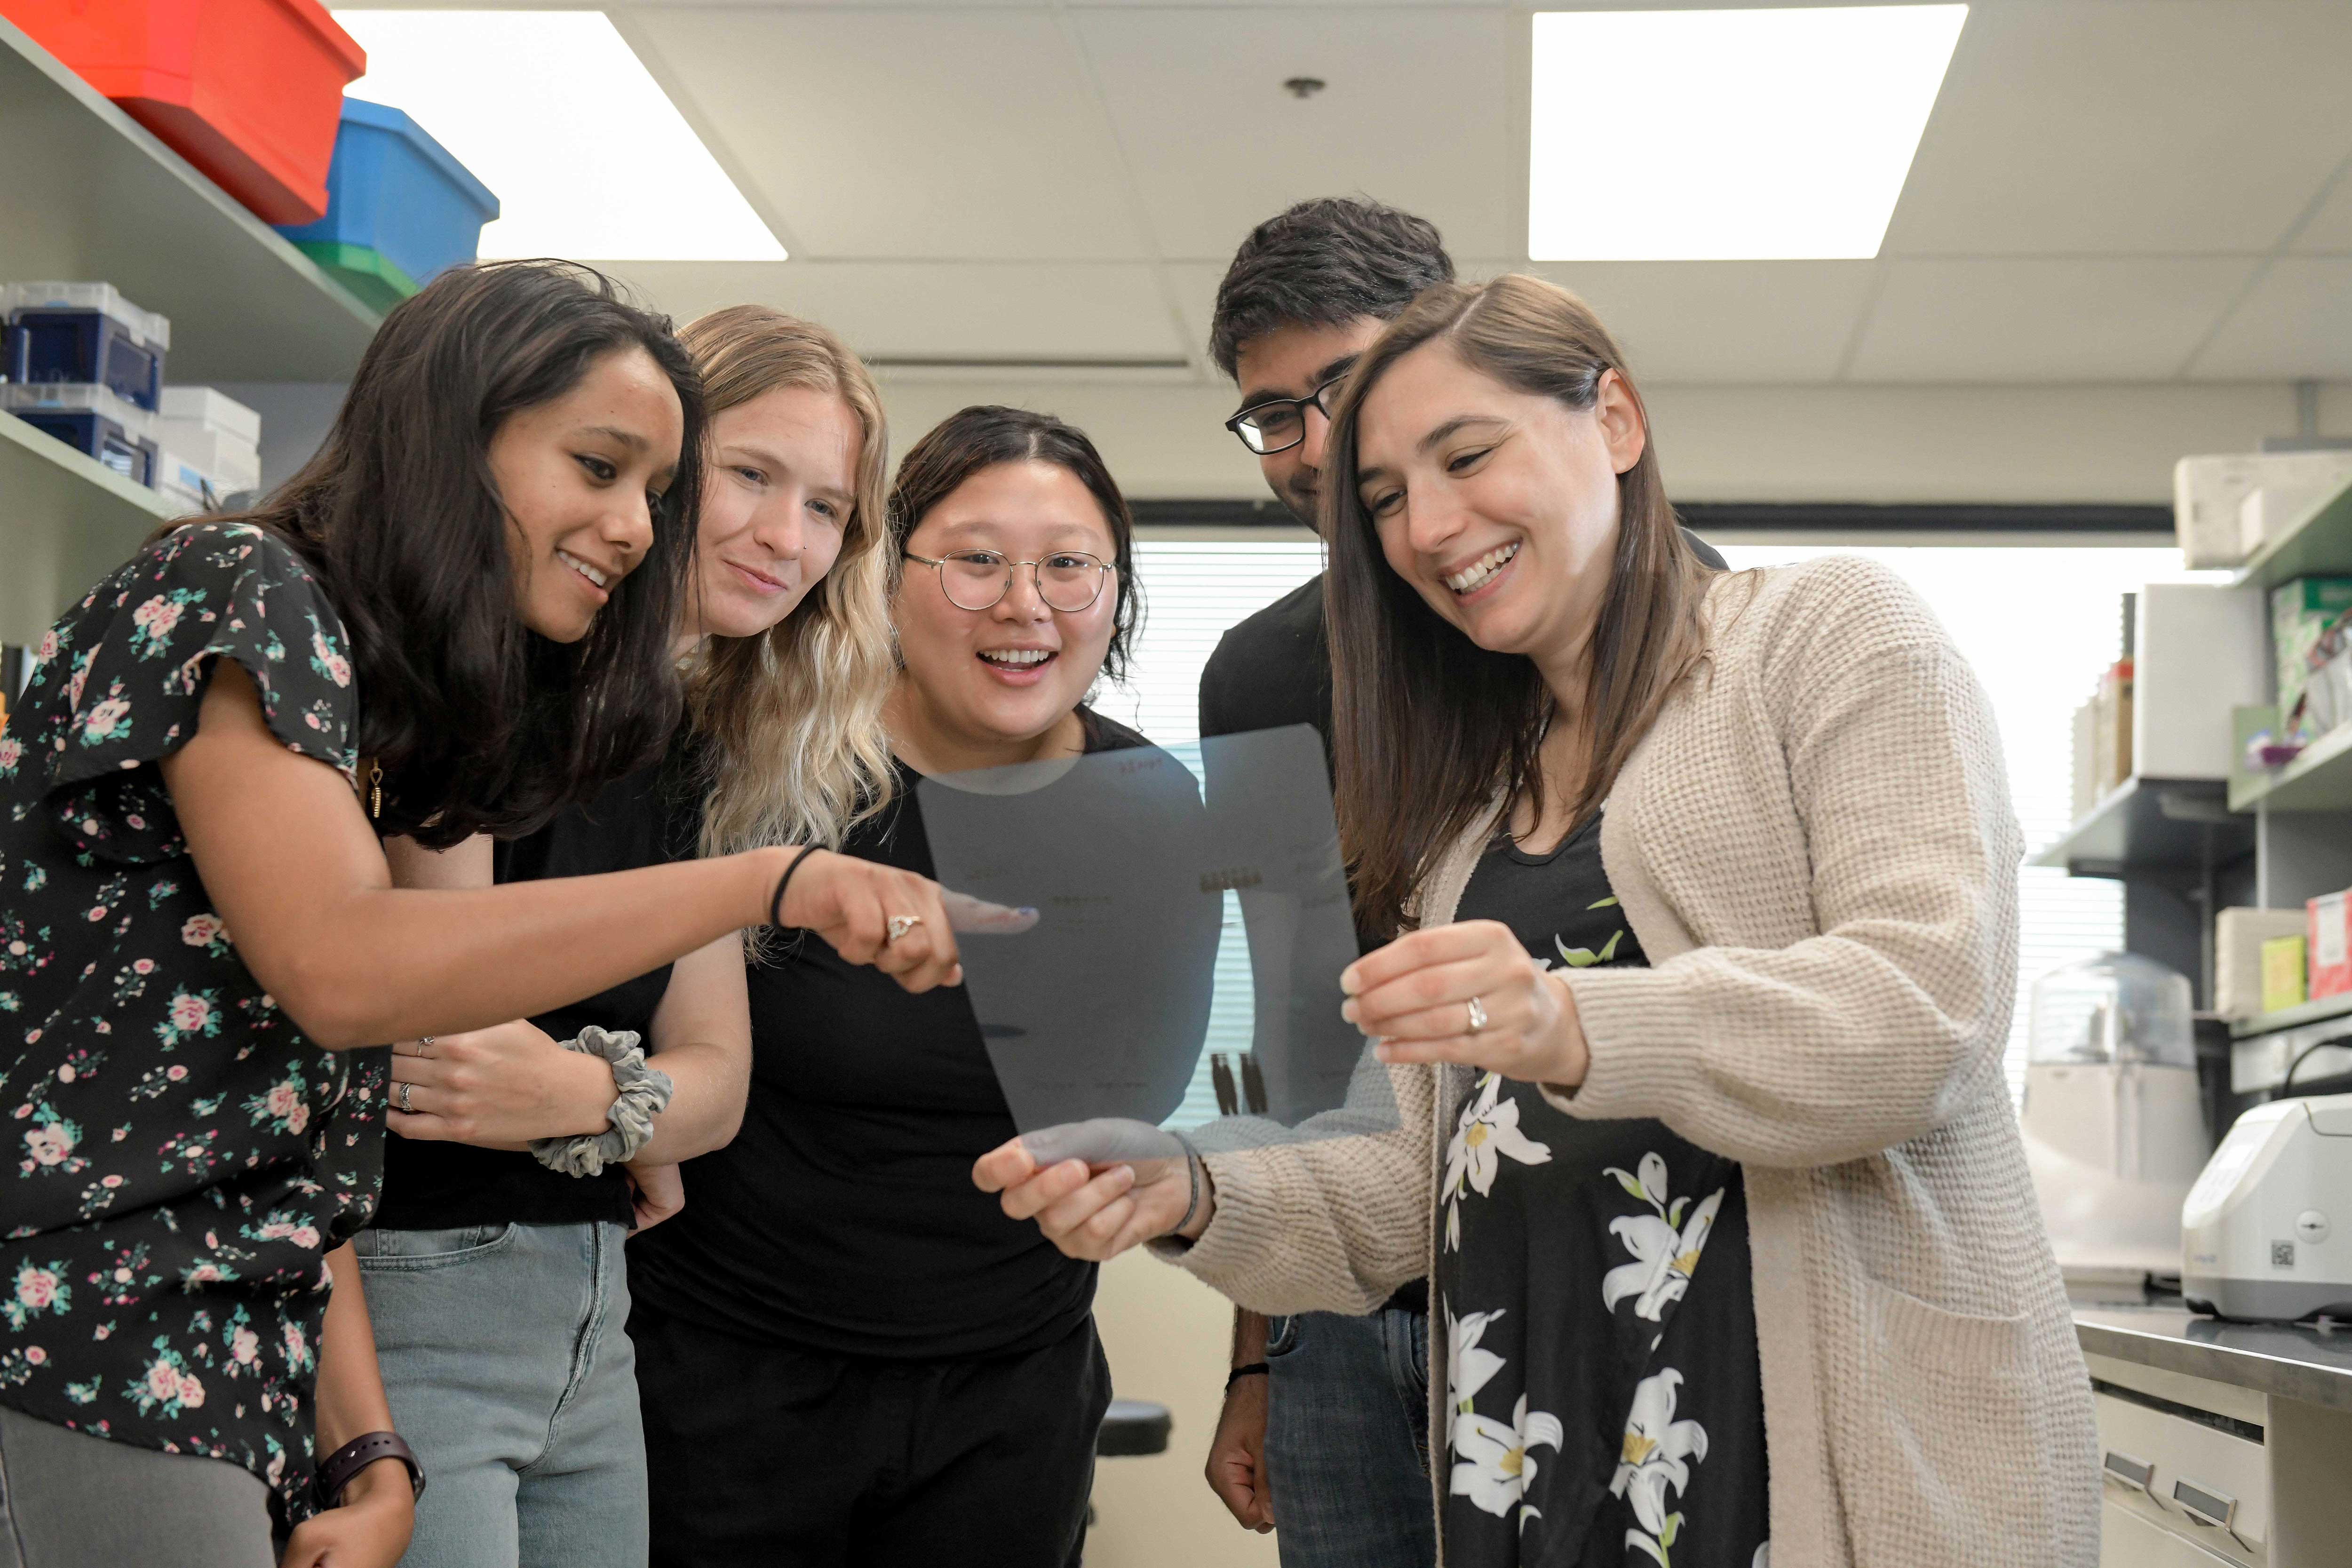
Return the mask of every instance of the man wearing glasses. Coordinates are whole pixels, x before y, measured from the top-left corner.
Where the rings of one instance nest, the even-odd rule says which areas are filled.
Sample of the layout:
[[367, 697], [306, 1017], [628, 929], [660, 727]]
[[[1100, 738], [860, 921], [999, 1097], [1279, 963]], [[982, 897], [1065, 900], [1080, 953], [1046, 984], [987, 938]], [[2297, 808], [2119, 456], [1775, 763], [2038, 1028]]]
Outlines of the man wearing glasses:
[[[1283, 1568], [1427, 1568], [1436, 1558], [1426, 1446], [1427, 1282], [1412, 1281], [1369, 1317], [1318, 1313], [1273, 1320], [1238, 1311], [1225, 1405], [1210, 1451], [1206, 1479], [1240, 1523], [1260, 1531], [1279, 1527]], [[1354, 361], [1421, 290], [1455, 277], [1437, 229], [1425, 220], [1367, 199], [1327, 198], [1301, 203], [1257, 226], [1241, 245], [1219, 289], [1212, 321], [1210, 353], [1239, 387], [1239, 408], [1225, 425], [1255, 457], [1269, 487], [1303, 525], [1316, 529], [1330, 411]], [[1320, 574], [1227, 630], [1202, 670], [1199, 724], [1203, 736], [1312, 722], [1330, 752], [1331, 675]], [[1722, 556], [1685, 531], [1700, 558], [1720, 571]]]
[[[1427, 1568], [1436, 1556], [1425, 1453], [1426, 1282], [1415, 1281], [1367, 1318], [1319, 1313], [1274, 1320], [1237, 1311], [1231, 1380], [1206, 1468], [1210, 1484], [1241, 1524], [1262, 1531], [1277, 1526], [1284, 1568]], [[1240, 389], [1239, 410], [1226, 426], [1255, 457], [1269, 487], [1302, 524], [1316, 528], [1329, 411], [1353, 361], [1421, 290], [1455, 275], [1436, 228], [1424, 220], [1368, 200], [1324, 199], [1302, 203], [1256, 227], [1241, 245], [1217, 293], [1210, 353]], [[1199, 693], [1203, 736], [1311, 722], [1330, 747], [1330, 662], [1319, 575], [1226, 631], [1204, 669]]]

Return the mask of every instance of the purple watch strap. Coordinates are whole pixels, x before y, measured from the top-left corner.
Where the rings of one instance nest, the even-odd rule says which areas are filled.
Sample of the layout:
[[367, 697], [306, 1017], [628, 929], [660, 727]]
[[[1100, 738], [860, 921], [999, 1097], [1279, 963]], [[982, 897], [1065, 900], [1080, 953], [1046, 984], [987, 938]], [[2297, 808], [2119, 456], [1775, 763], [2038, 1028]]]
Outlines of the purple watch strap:
[[321, 1507], [331, 1508], [341, 1505], [342, 1491], [361, 1469], [386, 1458], [398, 1458], [410, 1472], [414, 1496], [421, 1496], [425, 1487], [425, 1476], [416, 1457], [405, 1441], [393, 1432], [382, 1431], [363, 1435], [333, 1452], [320, 1465], [315, 1486]]

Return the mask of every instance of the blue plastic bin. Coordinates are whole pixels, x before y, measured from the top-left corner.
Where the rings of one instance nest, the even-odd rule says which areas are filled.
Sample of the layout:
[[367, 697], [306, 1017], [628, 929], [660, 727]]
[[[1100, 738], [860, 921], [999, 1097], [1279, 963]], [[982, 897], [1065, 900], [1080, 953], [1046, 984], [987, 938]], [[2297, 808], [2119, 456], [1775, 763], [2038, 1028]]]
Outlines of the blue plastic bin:
[[377, 251], [420, 287], [443, 269], [476, 258], [481, 227], [499, 216], [499, 201], [453, 156], [403, 111], [346, 97], [328, 180], [329, 209], [319, 222], [278, 229], [289, 240], [360, 247]]
[[96, 411], [45, 411], [23, 410], [13, 415], [37, 429], [68, 444], [136, 483], [152, 487], [159, 451], [153, 441], [126, 429], [122, 425]]

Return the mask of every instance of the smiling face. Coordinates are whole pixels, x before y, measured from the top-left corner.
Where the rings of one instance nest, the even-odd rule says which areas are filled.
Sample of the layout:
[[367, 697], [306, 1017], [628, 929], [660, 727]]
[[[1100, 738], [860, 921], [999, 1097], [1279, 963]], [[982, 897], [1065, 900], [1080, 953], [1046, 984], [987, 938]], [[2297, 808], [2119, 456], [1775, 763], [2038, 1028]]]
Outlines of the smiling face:
[[863, 434], [857, 416], [836, 393], [785, 386], [711, 416], [711, 467], [704, 489], [698, 539], [697, 591], [684, 609], [683, 636], [754, 637], [783, 621], [835, 565], [854, 510]]
[[[1018, 566], [1005, 595], [989, 609], [966, 610], [950, 601], [936, 568], [905, 561], [894, 606], [905, 670], [895, 707], [907, 739], [931, 758], [957, 757], [964, 767], [1023, 761], [1070, 717], [1098, 675], [1114, 630], [1117, 579], [1106, 571], [1094, 604], [1078, 612], [1055, 611], [1041, 600], [1031, 567]], [[1051, 561], [1057, 552], [1081, 552], [1107, 563], [1116, 559], [1116, 542], [1100, 505], [1076, 475], [1056, 464], [1032, 460], [997, 464], [976, 472], [931, 508], [903, 542], [907, 553], [936, 560], [954, 552], [987, 551], [1014, 562]]]
[[[1309, 398], [1319, 386], [1348, 373], [1357, 356], [1378, 337], [1386, 323], [1368, 315], [1337, 326], [1289, 325], [1268, 331], [1241, 345], [1234, 366], [1243, 410], [1271, 399]], [[1267, 484], [1304, 526], [1319, 528], [1318, 504], [1329, 424], [1319, 408], [1303, 409], [1303, 441], [1285, 450], [1260, 456], [1257, 460]]]
[[526, 626], [555, 642], [571, 643], [583, 638], [619, 581], [642, 562], [654, 539], [653, 512], [677, 473], [685, 426], [676, 388], [649, 353], [633, 347], [608, 353], [593, 362], [578, 384], [561, 397], [515, 412], [499, 426], [488, 444], [488, 465], [509, 520], [508, 539], [517, 611]]
[[1593, 408], [1579, 411], [1554, 398], [1518, 393], [1468, 365], [1440, 339], [1396, 359], [1364, 398], [1359, 415], [1356, 482], [1388, 564], [1437, 612], [1483, 648], [1533, 658], [1555, 689], [1582, 658], [1608, 587], [1620, 522], [1618, 476], [1638, 461], [1646, 437], [1637, 404], [1616, 372], [1604, 373]]

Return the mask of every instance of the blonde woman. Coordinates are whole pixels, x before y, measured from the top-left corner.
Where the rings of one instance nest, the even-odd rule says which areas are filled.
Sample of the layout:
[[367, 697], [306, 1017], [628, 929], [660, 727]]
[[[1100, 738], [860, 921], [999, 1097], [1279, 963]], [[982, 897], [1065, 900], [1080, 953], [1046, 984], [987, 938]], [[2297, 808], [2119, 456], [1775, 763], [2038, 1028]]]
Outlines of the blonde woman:
[[[405, 1562], [416, 1568], [634, 1568], [646, 1560], [647, 1498], [623, 1239], [677, 1210], [676, 1163], [731, 1140], [743, 1114], [751, 1057], [741, 938], [732, 935], [573, 1006], [528, 1021], [396, 1047], [384, 1205], [359, 1245], [391, 1405], [433, 1478]], [[403, 857], [411, 883], [513, 882], [614, 870], [757, 845], [837, 845], [846, 825], [888, 798], [893, 783], [878, 717], [893, 674], [881, 529], [887, 441], [879, 398], [857, 360], [825, 330], [763, 307], [739, 306], [701, 318], [679, 334], [702, 374], [710, 419], [696, 562], [674, 643], [688, 669], [688, 724], [666, 758], [523, 840]], [[624, 1120], [615, 1100], [640, 1068], [561, 1047], [590, 1028], [638, 1033], [669, 1093], [626, 1166], [553, 1168], [530, 1151], [608, 1133]]]
[[1448, 1564], [1859, 1568], [2088, 1568], [2098, 1557], [2098, 1484], [2089, 1385], [2032, 1194], [2000, 1064], [2013, 1002], [2020, 847], [1992, 716], [1973, 675], [1916, 594], [1883, 568], [1848, 558], [1710, 578], [1676, 531], [1643, 407], [1611, 338], [1580, 300], [1534, 279], [1429, 289], [1364, 353], [1334, 416], [1326, 494], [1339, 813], [1360, 920], [1400, 936], [1343, 973], [1347, 1015], [1375, 1042], [1405, 1116], [1395, 1133], [1145, 1167], [1035, 1166], [1016, 1140], [980, 1162], [979, 1180], [1076, 1257], [1099, 1258], [1155, 1237], [1189, 1269], [1257, 1310], [1363, 1310], [1423, 1270], [1433, 1281], [1433, 1501]]

